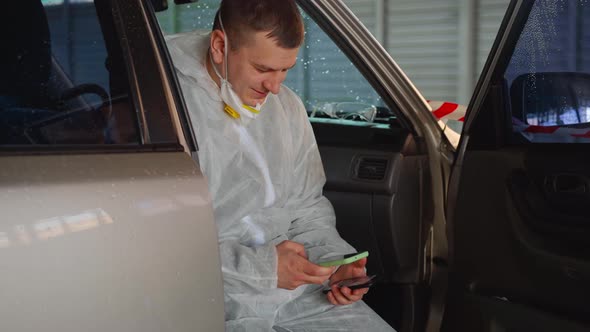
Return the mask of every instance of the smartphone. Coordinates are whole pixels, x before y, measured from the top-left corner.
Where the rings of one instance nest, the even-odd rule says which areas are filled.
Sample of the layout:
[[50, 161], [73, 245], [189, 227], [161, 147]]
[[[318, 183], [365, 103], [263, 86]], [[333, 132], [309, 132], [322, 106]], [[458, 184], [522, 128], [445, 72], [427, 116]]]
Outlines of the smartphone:
[[352, 263], [368, 256], [369, 255], [368, 251], [363, 251], [363, 252], [344, 255], [335, 256], [327, 257], [315, 263], [318, 265], [325, 267], [344, 265]]
[[[343, 287], [347, 287], [352, 290], [371, 287], [377, 280], [377, 275], [371, 275], [369, 276], [365, 276], [348, 279], [342, 280], [336, 283], [339, 288]], [[321, 291], [326, 294], [331, 290], [331, 286], [328, 286]]]

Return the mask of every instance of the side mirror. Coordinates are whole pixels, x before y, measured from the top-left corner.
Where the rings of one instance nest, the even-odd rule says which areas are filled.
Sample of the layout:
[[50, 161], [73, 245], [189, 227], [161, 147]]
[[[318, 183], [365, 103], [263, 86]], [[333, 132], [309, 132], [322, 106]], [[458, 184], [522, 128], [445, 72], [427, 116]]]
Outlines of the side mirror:
[[529, 125], [551, 126], [558, 125], [570, 125], [590, 122], [590, 74], [575, 72], [538, 72], [520, 75], [513, 82], [510, 88], [510, 96], [513, 116]]
[[[154, 9], [155, 12], [165, 11], [168, 7], [168, 0], [150, 0]], [[194, 3], [199, 1], [197, 0], [174, 0], [175, 5], [183, 4]]]

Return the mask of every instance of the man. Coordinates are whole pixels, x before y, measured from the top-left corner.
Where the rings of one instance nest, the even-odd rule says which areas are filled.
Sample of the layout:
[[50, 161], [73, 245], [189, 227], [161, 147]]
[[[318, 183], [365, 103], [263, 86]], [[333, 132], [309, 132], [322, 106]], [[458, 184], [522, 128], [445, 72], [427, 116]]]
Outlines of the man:
[[296, 65], [296, 57], [304, 35], [302, 19], [294, 0], [223, 0], [215, 19], [213, 31], [209, 34], [195, 32], [169, 37], [168, 44], [186, 100], [199, 146], [199, 163], [209, 182], [218, 230], [225, 293], [226, 327], [228, 331], [394, 331], [361, 300], [367, 289], [332, 288], [326, 296], [322, 292], [322, 284], [365, 275], [366, 259], [334, 269], [311, 263], [330, 255], [350, 253], [356, 251], [341, 238], [335, 228], [335, 216], [331, 205], [322, 194], [325, 178], [314, 136], [301, 100], [289, 89], [281, 85], [289, 69]]

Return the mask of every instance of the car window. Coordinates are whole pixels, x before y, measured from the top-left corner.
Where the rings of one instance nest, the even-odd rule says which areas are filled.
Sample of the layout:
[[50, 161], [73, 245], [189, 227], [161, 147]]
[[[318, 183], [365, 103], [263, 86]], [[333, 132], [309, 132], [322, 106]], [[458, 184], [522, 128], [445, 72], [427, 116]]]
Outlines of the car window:
[[539, 0], [534, 3], [504, 75], [504, 80], [507, 86], [512, 113], [514, 131], [533, 142], [588, 142], [590, 130], [590, 37], [590, 4], [586, 1], [557, 1]]
[[132, 101], [126, 67], [120, 46], [120, 40], [114, 35], [113, 17], [97, 15], [97, 6], [91, 1], [53, 1], [14, 1], [10, 11], [2, 12], [5, 20], [27, 22], [23, 25], [14, 25], [13, 30], [5, 34], [1, 58], [2, 74], [0, 78], [0, 147], [31, 145], [40, 148], [65, 145], [118, 145], [141, 144], [135, 108]]
[[[299, 63], [284, 83], [299, 94], [305, 104], [309, 114], [312, 118], [339, 119], [360, 122], [370, 122], [381, 121], [384, 115], [377, 114], [377, 110], [383, 108], [382, 100], [354, 65], [341, 50], [312, 19], [303, 13], [306, 29], [305, 39], [299, 55]], [[347, 121], [338, 121], [343, 124]]]
[[[325, 122], [334, 122], [347, 125], [376, 125], [389, 123], [389, 118], [394, 116], [385, 106], [380, 97], [354, 65], [340, 49], [321, 29], [311, 18], [302, 11], [306, 31], [304, 43], [299, 52], [297, 65], [290, 70], [283, 84], [291, 89], [300, 96], [312, 121]], [[218, 0], [202, 1], [193, 4], [173, 6], [170, 2], [168, 10], [157, 13], [158, 20], [164, 34], [175, 34], [194, 30], [211, 31], [212, 23], [219, 4]]]

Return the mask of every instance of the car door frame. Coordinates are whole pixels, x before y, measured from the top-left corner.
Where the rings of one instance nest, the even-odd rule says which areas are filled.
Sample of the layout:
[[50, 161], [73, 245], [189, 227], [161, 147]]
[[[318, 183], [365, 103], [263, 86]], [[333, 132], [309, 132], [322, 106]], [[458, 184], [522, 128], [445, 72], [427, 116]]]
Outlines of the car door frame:
[[[454, 150], [435, 119], [427, 102], [385, 49], [358, 20], [347, 6], [341, 1], [299, 0], [297, 2], [334, 41], [357, 67], [390, 108], [399, 110], [398, 118], [413, 134], [423, 151], [427, 154], [431, 180], [429, 190], [432, 196], [432, 220], [424, 221], [423, 228], [427, 230], [422, 258], [424, 267], [422, 273], [425, 282], [429, 285], [430, 299], [430, 306], [428, 310], [427, 329], [436, 330], [442, 320], [448, 276], [447, 264], [448, 250], [445, 214], [446, 194], [451, 164], [454, 157]], [[413, 321], [406, 328], [414, 329], [423, 323]]]

